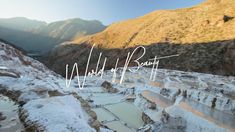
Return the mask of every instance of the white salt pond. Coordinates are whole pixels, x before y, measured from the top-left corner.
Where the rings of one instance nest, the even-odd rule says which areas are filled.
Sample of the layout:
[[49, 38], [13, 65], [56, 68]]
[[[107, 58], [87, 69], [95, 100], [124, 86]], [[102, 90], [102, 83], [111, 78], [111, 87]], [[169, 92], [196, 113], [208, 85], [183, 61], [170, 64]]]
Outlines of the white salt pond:
[[99, 121], [104, 125], [115, 131], [120, 132], [133, 132], [144, 125], [144, 123], [142, 120], [142, 111], [132, 103], [127, 101], [123, 100], [124, 96], [120, 94], [104, 93], [92, 93], [92, 91], [89, 95], [89, 93], [79, 93], [84, 99], [88, 98], [93, 101], [93, 105], [99, 107], [94, 107], [93, 109], [96, 113]]
[[187, 111], [192, 113], [197, 116], [202, 118], [220, 127], [233, 131], [235, 131], [235, 116], [218, 110], [212, 108], [195, 101], [187, 99], [180, 103], [179, 106]]
[[131, 131], [135, 131], [139, 128], [144, 124], [141, 117], [142, 116], [142, 112], [135, 106], [131, 103], [127, 102], [123, 102], [115, 104], [104, 106], [100, 108], [97, 108], [93, 109], [96, 113], [98, 117], [98, 120], [103, 124], [114, 130], [118, 131], [119, 132], [127, 131], [127, 132]]
[[[189, 99], [183, 99], [178, 105], [174, 105], [174, 103], [168, 99], [159, 94], [148, 90], [144, 90], [141, 94], [146, 99], [157, 104], [157, 106], [161, 107], [162, 108], [169, 108], [171, 114], [176, 115], [182, 116], [183, 117], [187, 115], [187, 113], [199, 118], [202, 120], [214, 125], [214, 127], [222, 128], [226, 130], [233, 131], [231, 132], [235, 131], [235, 116], [226, 112], [215, 109], [214, 109], [199, 102]], [[179, 109], [177, 110], [173, 110], [171, 113], [170, 110], [172, 106], [175, 109]], [[177, 111], [179, 110], [183, 110], [185, 112], [179, 112]]]
[[1, 112], [3, 117], [6, 117], [6, 119], [2, 120], [0, 120], [0, 132], [22, 132], [24, 130], [23, 127], [23, 126], [20, 121], [18, 117], [18, 105], [10, 99], [8, 97], [1, 95], [0, 96], [0, 112]]

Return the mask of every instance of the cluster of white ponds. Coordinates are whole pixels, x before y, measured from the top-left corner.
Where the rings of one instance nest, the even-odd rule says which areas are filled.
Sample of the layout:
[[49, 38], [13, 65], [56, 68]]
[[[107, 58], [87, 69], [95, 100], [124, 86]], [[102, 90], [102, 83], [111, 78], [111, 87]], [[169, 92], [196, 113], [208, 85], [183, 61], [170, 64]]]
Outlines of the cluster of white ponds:
[[[92, 77], [88, 79], [87, 84], [83, 89], [79, 91], [79, 95], [83, 97], [83, 99], [89, 101], [92, 108], [96, 113], [101, 124], [113, 130], [120, 132], [127, 132], [142, 131], [142, 128], [146, 125], [142, 119], [143, 112], [151, 118], [155, 122], [161, 122], [161, 116], [162, 110], [166, 110], [171, 116], [180, 116], [186, 120], [186, 127], [185, 131], [195, 130], [208, 131], [235, 131], [235, 115], [233, 114], [218, 110], [207, 105], [191, 99], [182, 97], [182, 95], [172, 99], [172, 96], [167, 97], [161, 94], [162, 89], [165, 88], [175, 91], [189, 89], [193, 87], [201, 87], [205, 86], [204, 83], [209, 87], [213, 87], [217, 84], [210, 81], [214, 81], [221, 84], [221, 80], [233, 89], [229, 90], [235, 90], [235, 80], [233, 77], [229, 78], [205, 74], [178, 72], [180, 71], [163, 70], [159, 70], [155, 81], [150, 81], [149, 78], [150, 69], [147, 69], [138, 73], [127, 72], [123, 83], [119, 84], [121, 73], [117, 75], [117, 79], [113, 82], [111, 81], [112, 73], [108, 70], [103, 77], [103, 79], [99, 79], [99, 77]], [[101, 83], [105, 80], [112, 82], [113, 88], [116, 88], [120, 91], [116, 93], [108, 93], [105, 89], [101, 87]], [[149, 102], [154, 102], [156, 105], [156, 109], [149, 109]], [[208, 76], [212, 80], [205, 80]], [[204, 79], [199, 76], [207, 76]], [[134, 88], [133, 92], [129, 91]], [[73, 82], [76, 86], [76, 81]]]
[[[118, 132], [130, 132], [141, 131], [148, 125], [143, 119], [143, 113], [155, 122], [161, 122], [162, 109], [164, 110], [172, 116], [179, 116], [186, 120], [186, 127], [183, 131], [216, 131], [220, 132], [225, 131], [235, 131], [235, 115], [230, 112], [220, 110], [216, 108], [213, 108], [207, 104], [199, 103], [201, 101], [188, 98], [182, 95], [182, 91], [190, 89], [195, 89], [202, 92], [207, 91], [204, 89], [214, 90], [218, 87], [231, 92], [235, 92], [235, 81], [234, 77], [224, 77], [205, 74], [190, 73], [168, 70], [159, 70], [155, 81], [150, 81], [149, 78], [150, 69], [145, 69], [138, 73], [127, 72], [123, 83], [119, 84], [121, 72], [117, 75], [117, 79], [112, 83], [112, 75], [111, 71], [106, 71], [102, 79], [99, 77], [88, 77], [83, 89], [78, 90], [78, 95], [89, 102], [92, 109], [97, 115], [98, 120], [102, 125]], [[23, 127], [18, 117], [18, 105], [5, 96], [0, 95], [0, 113], [6, 118], [0, 121], [0, 131], [6, 132], [19, 131], [17, 132], [23, 131]], [[110, 93], [100, 85], [105, 81], [111, 82], [112, 86], [120, 91], [116, 93]], [[226, 98], [230, 99], [230, 102], [234, 102], [233, 94], [226, 94]], [[150, 102], [156, 104], [156, 109], [149, 109]], [[72, 82], [73, 87], [77, 87], [77, 82], [75, 78]], [[180, 88], [181, 94], [174, 96]], [[168, 93], [162, 93], [163, 89], [168, 90]]]

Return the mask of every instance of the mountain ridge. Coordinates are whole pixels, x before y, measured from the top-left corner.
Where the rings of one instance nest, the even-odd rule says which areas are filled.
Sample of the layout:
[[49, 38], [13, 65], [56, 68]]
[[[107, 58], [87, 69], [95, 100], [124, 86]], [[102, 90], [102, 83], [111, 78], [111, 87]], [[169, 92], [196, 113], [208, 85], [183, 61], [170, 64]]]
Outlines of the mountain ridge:
[[46, 25], [46, 22], [41, 21], [37, 20], [34, 20], [23, 17], [14, 17], [10, 18], [0, 18], [0, 27], [2, 27], [12, 29], [24, 31], [30, 30], [32, 28], [37, 28], [43, 25]]
[[137, 45], [146, 45], [154, 43], [162, 42], [179, 43], [197, 43], [208, 42], [233, 39], [235, 38], [235, 31], [231, 30], [232, 27], [235, 27], [235, 20], [233, 19], [235, 16], [235, 2], [231, 0], [210, 0], [193, 7], [173, 10], [165, 10], [155, 11], [143, 16], [138, 18], [120, 22], [111, 25], [103, 31], [96, 34], [87, 36], [73, 40], [70, 44], [80, 44], [84, 43], [89, 44], [96, 44], [100, 47], [107, 48], [118, 48], [133, 47]]
[[27, 51], [32, 51], [32, 50], [43, 53], [47, 52], [55, 46], [65, 41], [67, 41], [71, 40], [75, 37], [81, 37], [85, 35], [92, 34], [99, 32], [105, 29], [107, 27], [97, 20], [83, 20], [79, 18], [70, 19], [51, 23], [42, 22], [42, 21], [33, 20], [22, 17], [15, 17], [17, 18], [1, 19], [0, 20], [0, 38], [1, 38], [8, 41], [13, 43]]

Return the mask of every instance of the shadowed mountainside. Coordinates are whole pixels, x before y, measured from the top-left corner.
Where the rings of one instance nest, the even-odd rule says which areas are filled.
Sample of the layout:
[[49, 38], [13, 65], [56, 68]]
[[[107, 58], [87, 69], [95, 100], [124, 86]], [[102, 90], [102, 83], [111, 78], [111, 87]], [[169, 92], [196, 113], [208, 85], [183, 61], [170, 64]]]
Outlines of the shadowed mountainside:
[[27, 31], [33, 29], [39, 28], [41, 26], [45, 26], [46, 24], [46, 22], [39, 21], [35, 20], [28, 19], [23, 17], [15, 17], [13, 18], [0, 18], [0, 27], [3, 27], [11, 29], [23, 31]]
[[38, 52], [43, 53], [47, 52], [51, 49], [56, 45], [62, 42], [63, 40], [58, 39], [40, 35], [38, 34], [34, 34], [26, 31], [18, 30], [11, 29], [7, 28], [0, 27], [0, 38], [1, 38], [14, 44], [14, 45], [23, 49], [27, 52], [29, 53], [32, 52]]
[[[235, 71], [233, 70], [235, 66], [235, 40], [228, 40], [226, 41], [219, 41], [207, 43], [181, 44], [159, 43], [145, 46], [146, 50], [145, 56], [140, 59], [140, 62], [144, 62], [157, 56], [159, 57], [180, 54], [180, 56], [176, 57], [168, 58], [160, 60], [159, 68], [183, 70], [181, 71], [193, 71], [224, 75], [231, 75], [235, 76]], [[69, 64], [70, 71], [74, 63], [78, 63], [79, 70], [81, 74], [84, 74], [89, 54], [91, 47], [85, 44], [79, 45], [62, 45], [54, 49], [49, 56], [48, 62], [46, 63], [51, 69], [64, 76], [65, 74], [65, 65]], [[106, 69], [110, 69], [115, 67], [116, 59], [120, 58], [118, 66], [123, 67], [127, 56], [128, 52], [132, 52], [135, 48], [117, 49], [104, 49], [95, 47], [92, 54], [89, 69], [95, 69], [98, 59], [100, 52], [103, 53], [99, 68], [103, 66], [104, 57], [107, 57]], [[138, 50], [134, 55], [132, 60], [129, 66], [135, 66], [135, 63], [133, 63], [133, 60], [142, 55], [143, 50]]]
[[73, 18], [75, 19], [70, 19], [62, 21], [58, 21], [56, 22], [50, 23], [37, 29], [32, 30], [33, 33], [39, 34], [47, 36], [64, 40], [70, 40], [75, 38], [79, 38], [83, 36], [93, 34], [102, 31], [106, 28], [100, 21], [94, 20], [89, 21], [87, 20], [83, 20], [79, 18]]
[[21, 51], [21, 53], [25, 55], [26, 53], [27, 52], [23, 49], [19, 47], [18, 47], [11, 43], [0, 38], [0, 42], [7, 44], [20, 51]]
[[105, 27], [101, 22], [94, 20], [93, 21], [83, 20], [78, 18], [55, 22], [47, 24], [47, 23], [35, 20], [31, 20], [26, 18], [18, 17], [14, 18], [4, 19], [0, 19], [0, 38], [11, 42], [22, 48], [28, 52], [39, 52], [43, 53], [48, 51], [54, 47], [54, 46], [66, 41], [72, 40], [74, 38], [78, 38], [87, 35], [93, 34], [101, 31], [105, 29]]

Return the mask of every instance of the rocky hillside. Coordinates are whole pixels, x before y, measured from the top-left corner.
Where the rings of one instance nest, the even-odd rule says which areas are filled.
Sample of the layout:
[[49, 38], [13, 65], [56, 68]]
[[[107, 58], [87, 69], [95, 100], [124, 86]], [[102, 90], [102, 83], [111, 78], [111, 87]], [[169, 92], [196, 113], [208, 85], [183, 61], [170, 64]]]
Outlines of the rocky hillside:
[[61, 21], [50, 23], [43, 22], [35, 20], [31, 20], [26, 18], [16, 17], [18, 18], [0, 19], [0, 38], [1, 38], [8, 41], [13, 43], [29, 52], [35, 51], [40, 52], [46, 52], [51, 49], [56, 45], [65, 41], [71, 40], [75, 38], [78, 38], [85, 35], [90, 35], [101, 31], [105, 29], [105, 26], [100, 22], [95, 20], [91, 21], [83, 20], [78, 18]]
[[[77, 62], [81, 70], [84, 70], [85, 68], [91, 45], [96, 44], [92, 57], [91, 56], [90, 68], [95, 68], [99, 56], [99, 52], [103, 52], [103, 58], [100, 62], [104, 61], [104, 57], [108, 57], [106, 68], [108, 69], [114, 67], [116, 62], [116, 58], [120, 58], [119, 66], [123, 66], [128, 52], [132, 52], [137, 45], [144, 45], [146, 49], [146, 54], [141, 60], [142, 62], [154, 57], [155, 56], [165, 56], [179, 54], [179, 57], [160, 60], [160, 67], [163, 68], [175, 69], [187, 71], [193, 71], [224, 75], [235, 75], [234, 69], [235, 65], [235, 29], [235, 18], [235, 2], [232, 0], [209, 0], [197, 6], [183, 9], [156, 11], [141, 17], [134, 19], [116, 23], [113, 24], [103, 31], [94, 35], [83, 37], [72, 42], [58, 46], [50, 53], [47, 65], [60, 74], [64, 75], [66, 64], [73, 64]], [[134, 55], [135, 58], [141, 55], [142, 51], [138, 51], [138, 53]]]
[[79, 44], [84, 43], [88, 44], [92, 44], [96, 43], [103, 48], [121, 48], [132, 47], [138, 45], [147, 45], [160, 42], [178, 43], [182, 44], [195, 43], [209, 42], [223, 40], [229, 40], [235, 38], [235, 30], [231, 30], [235, 28], [235, 19], [233, 19], [235, 16], [235, 2], [232, 0], [209, 0], [197, 6], [189, 8], [173, 10], [165, 10], [157, 11], [153, 12], [141, 17], [121, 22], [115, 23], [108, 27], [107, 29], [100, 33], [82, 38], [74, 40], [74, 43]]
[[[91, 117], [91, 113], [94, 113], [91, 109], [83, 107], [82, 108], [82, 104], [86, 103], [82, 100], [79, 100], [75, 87], [66, 88], [65, 83], [65, 79], [59, 75], [51, 71], [41, 63], [31, 58], [24, 55], [18, 50], [9, 45], [5, 42], [0, 41], [0, 96], [4, 95], [15, 101], [19, 108], [17, 107], [16, 111], [19, 112], [19, 116], [20, 120], [24, 126], [25, 132], [38, 131], [45, 131], [49, 132], [60, 131], [69, 131], [80, 132], [86, 131], [93, 132], [99, 129], [99, 124], [94, 118], [94, 114]], [[14, 127], [18, 124], [12, 124], [14, 121], [14, 119], [10, 119], [12, 121], [2, 126], [1, 122], [0, 124], [0, 131], [16, 131]], [[3, 118], [2, 112], [5, 113], [4, 109], [8, 108], [7, 107], [7, 102], [0, 110], [0, 121], [7, 119], [8, 117]], [[7, 109], [6, 111], [10, 113]]]

